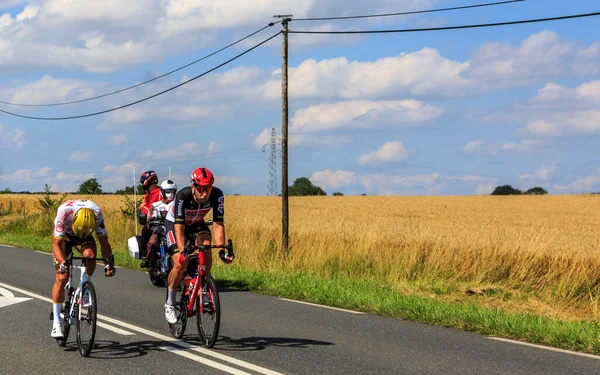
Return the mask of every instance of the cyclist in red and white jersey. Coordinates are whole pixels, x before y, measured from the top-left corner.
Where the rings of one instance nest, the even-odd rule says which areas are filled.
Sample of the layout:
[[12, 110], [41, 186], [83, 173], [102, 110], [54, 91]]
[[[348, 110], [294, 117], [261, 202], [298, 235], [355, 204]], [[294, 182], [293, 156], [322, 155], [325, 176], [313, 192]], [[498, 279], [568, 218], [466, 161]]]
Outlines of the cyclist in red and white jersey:
[[[150, 216], [150, 212], [152, 209], [152, 205], [156, 202], [160, 202], [161, 198], [160, 193], [160, 189], [158, 185], [158, 178], [156, 172], [149, 170], [142, 173], [140, 177], [140, 183], [145, 191], [144, 200], [140, 206], [139, 219], [140, 224], [143, 225], [141, 236], [142, 238], [142, 249], [139, 251], [146, 251], [146, 255], [152, 251], [152, 248], [157, 244], [151, 242], [153, 231], [147, 222], [147, 218]], [[141, 259], [140, 267], [145, 268], [149, 265], [147, 257], [145, 256]]]
[[[224, 206], [224, 196], [222, 190], [213, 186], [214, 177], [210, 170], [202, 167], [194, 170], [191, 176], [191, 186], [183, 188], [177, 193], [175, 201], [171, 203], [165, 220], [165, 227], [167, 234], [167, 242], [169, 249], [173, 253], [174, 267], [169, 274], [168, 283], [168, 294], [165, 306], [165, 318], [170, 323], [177, 323], [176, 313], [174, 308], [176, 292], [188, 262], [183, 260], [183, 254], [186, 240], [193, 241], [198, 246], [211, 244], [211, 232], [203, 218], [213, 209], [213, 228], [216, 245], [225, 245]], [[212, 261], [212, 251], [206, 250], [204, 256], [207, 272], [210, 272]], [[228, 257], [225, 262], [231, 262], [233, 258]]]
[[[95, 231], [101, 246], [102, 257], [108, 260], [104, 268], [105, 276], [111, 277], [115, 274], [114, 261], [111, 245], [109, 243], [102, 213], [99, 207], [93, 202], [89, 200], [68, 200], [60, 205], [57, 211], [57, 215], [54, 221], [54, 227], [52, 247], [53, 260], [56, 276], [52, 290], [53, 310], [53, 325], [51, 336], [59, 339], [63, 337], [60, 318], [60, 310], [65, 297], [64, 288], [68, 280], [67, 268], [65, 260], [74, 247], [85, 257], [96, 257], [96, 245], [93, 235]], [[96, 267], [96, 262], [87, 262], [83, 281], [90, 280]]]
[[159, 185], [160, 195], [159, 194], [160, 200], [152, 204], [148, 212], [148, 216], [149, 220], [146, 226], [153, 231], [147, 243], [146, 264], [148, 268], [148, 272], [152, 272], [152, 267], [155, 253], [157, 250], [159, 243], [159, 236], [154, 230], [154, 226], [164, 222], [168, 209], [168, 205], [174, 200], [177, 190], [177, 185], [171, 180], [165, 180]]

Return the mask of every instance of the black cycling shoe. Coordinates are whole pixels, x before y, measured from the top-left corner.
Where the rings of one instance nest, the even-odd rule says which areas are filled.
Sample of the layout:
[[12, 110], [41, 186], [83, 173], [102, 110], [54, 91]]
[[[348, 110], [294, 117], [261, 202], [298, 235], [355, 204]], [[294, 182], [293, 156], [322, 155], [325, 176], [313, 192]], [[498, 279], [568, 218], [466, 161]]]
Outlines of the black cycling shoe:
[[142, 268], [147, 268], [149, 264], [148, 260], [145, 258], [144, 257], [141, 261], [140, 266]]

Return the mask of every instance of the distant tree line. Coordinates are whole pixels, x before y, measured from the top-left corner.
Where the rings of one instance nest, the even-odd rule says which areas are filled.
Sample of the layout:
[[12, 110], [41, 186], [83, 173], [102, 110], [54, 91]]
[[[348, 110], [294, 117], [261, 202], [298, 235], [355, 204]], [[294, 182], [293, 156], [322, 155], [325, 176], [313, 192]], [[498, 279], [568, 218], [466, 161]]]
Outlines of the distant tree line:
[[545, 195], [549, 192], [541, 187], [535, 187], [531, 188], [524, 192], [522, 190], [514, 188], [510, 185], [503, 185], [501, 186], [497, 186], [491, 194], [492, 195]]

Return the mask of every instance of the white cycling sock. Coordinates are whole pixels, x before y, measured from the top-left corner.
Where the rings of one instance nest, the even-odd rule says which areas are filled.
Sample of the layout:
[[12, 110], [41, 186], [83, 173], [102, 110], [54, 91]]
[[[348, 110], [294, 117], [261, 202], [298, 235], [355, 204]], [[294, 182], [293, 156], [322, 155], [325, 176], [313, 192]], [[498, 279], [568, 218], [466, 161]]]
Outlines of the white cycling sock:
[[53, 303], [53, 322], [56, 323], [60, 323], [61, 321], [60, 316], [60, 312], [62, 307], [62, 303]]
[[174, 306], [175, 305], [176, 289], [169, 288], [168, 290], [168, 294], [166, 304], [172, 306]]

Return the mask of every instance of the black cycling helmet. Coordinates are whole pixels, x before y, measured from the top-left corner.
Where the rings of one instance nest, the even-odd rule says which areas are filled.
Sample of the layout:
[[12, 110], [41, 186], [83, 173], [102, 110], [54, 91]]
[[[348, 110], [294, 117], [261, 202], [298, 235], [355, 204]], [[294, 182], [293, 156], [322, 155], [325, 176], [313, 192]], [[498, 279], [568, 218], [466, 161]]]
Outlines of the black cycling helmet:
[[149, 186], [153, 184], [158, 184], [158, 179], [157, 174], [153, 171], [149, 170], [151, 171], [146, 171], [141, 174], [140, 180], [140, 184], [143, 186], [144, 190], [148, 190]]

